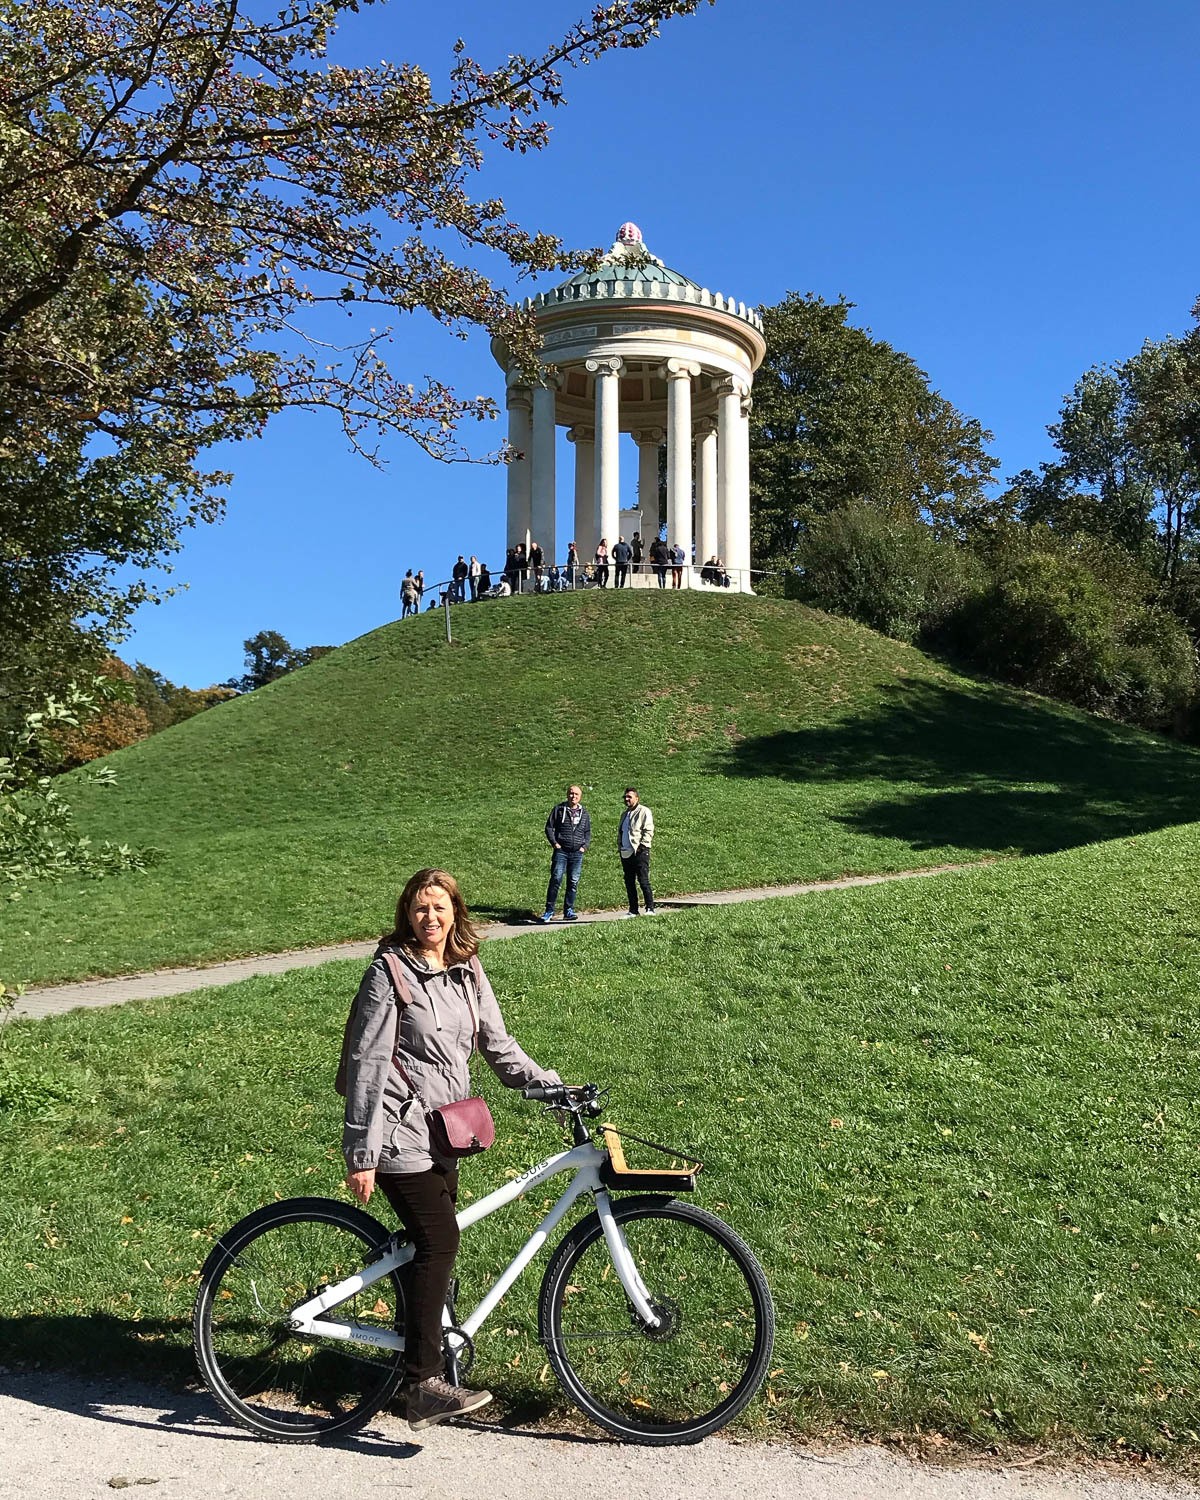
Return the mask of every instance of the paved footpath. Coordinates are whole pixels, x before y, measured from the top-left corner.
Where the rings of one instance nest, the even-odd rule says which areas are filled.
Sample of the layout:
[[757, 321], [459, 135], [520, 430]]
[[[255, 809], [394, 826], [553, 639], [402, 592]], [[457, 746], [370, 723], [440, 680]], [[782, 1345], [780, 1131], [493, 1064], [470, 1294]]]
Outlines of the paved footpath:
[[[232, 983], [258, 975], [277, 974], [343, 959], [367, 959], [373, 954], [377, 940], [371, 939], [248, 957], [199, 967], [167, 969], [113, 978], [32, 988], [16, 1003], [14, 1016], [39, 1018], [83, 1007], [102, 1007], [137, 999], [162, 997]], [[658, 911], [665, 916], [673, 910], [756, 901], [968, 871], [994, 861], [979, 861], [884, 874], [842, 877], [835, 880], [692, 894], [657, 901]], [[560, 921], [545, 925], [532, 921], [516, 924], [492, 924], [479, 928], [484, 941], [551, 933], [568, 925]], [[617, 920], [628, 915], [621, 910], [582, 913], [579, 925]]]
[[411, 1494], [419, 1500], [537, 1500], [541, 1497], [611, 1497], [615, 1500], [740, 1500], [745, 1495], [757, 1500], [1200, 1500], [1197, 1487], [1109, 1470], [1054, 1470], [1037, 1460], [944, 1467], [918, 1464], [881, 1447], [811, 1448], [710, 1439], [696, 1446], [654, 1449], [626, 1447], [583, 1432], [518, 1430], [467, 1424], [437, 1427], [415, 1435], [397, 1417], [379, 1417], [365, 1432], [334, 1446], [274, 1445], [226, 1425], [204, 1394], [173, 1395], [151, 1385], [0, 1372], [0, 1500], [97, 1500], [123, 1489], [165, 1500], [213, 1500], [217, 1497], [276, 1500], [318, 1495], [323, 1500], [364, 1500], [371, 1495]]

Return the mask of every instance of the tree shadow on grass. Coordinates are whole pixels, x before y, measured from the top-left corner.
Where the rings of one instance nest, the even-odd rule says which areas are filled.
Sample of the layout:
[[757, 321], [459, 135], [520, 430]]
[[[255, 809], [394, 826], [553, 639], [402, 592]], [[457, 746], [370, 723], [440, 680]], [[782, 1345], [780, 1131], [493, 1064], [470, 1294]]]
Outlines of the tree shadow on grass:
[[[718, 769], [725, 776], [775, 779], [800, 783], [858, 785], [864, 795], [855, 807], [838, 815], [838, 820], [863, 834], [904, 841], [916, 848], [964, 848], [1042, 853], [1200, 819], [1200, 753], [1188, 747], [1007, 691], [907, 681], [888, 688], [874, 706], [834, 723], [742, 740], [721, 756]], [[873, 798], [871, 782], [906, 785]]]

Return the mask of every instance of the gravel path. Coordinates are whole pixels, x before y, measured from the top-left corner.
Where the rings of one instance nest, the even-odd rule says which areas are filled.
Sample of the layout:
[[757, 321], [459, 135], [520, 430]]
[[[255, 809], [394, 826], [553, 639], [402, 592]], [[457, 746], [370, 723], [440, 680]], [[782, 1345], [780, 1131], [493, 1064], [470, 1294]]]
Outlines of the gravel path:
[[178, 1397], [128, 1381], [87, 1383], [59, 1376], [0, 1374], [0, 1496], [7, 1500], [96, 1500], [125, 1488], [164, 1500], [210, 1500], [218, 1495], [273, 1500], [319, 1495], [322, 1500], [362, 1500], [374, 1494], [411, 1494], [423, 1500], [454, 1500], [483, 1495], [489, 1500], [535, 1500], [544, 1496], [593, 1496], [627, 1500], [685, 1500], [713, 1496], [759, 1500], [1200, 1500], [1200, 1488], [1142, 1477], [1081, 1470], [1048, 1472], [1042, 1463], [944, 1468], [917, 1464], [882, 1448], [862, 1446], [831, 1450], [713, 1439], [689, 1448], [635, 1449], [579, 1434], [444, 1425], [415, 1435], [396, 1417], [379, 1418], [366, 1432], [333, 1447], [272, 1445], [224, 1425], [209, 1399], [192, 1393]]
[[[371, 939], [248, 957], [199, 967], [165, 969], [147, 973], [43, 987], [33, 987], [18, 1001], [13, 1014], [20, 1017], [40, 1018], [82, 1007], [102, 1007], [132, 1000], [166, 996], [227, 984], [258, 975], [276, 974], [342, 959], [367, 959], [373, 954], [377, 940]], [[883, 874], [843, 877], [835, 880], [692, 894], [658, 901], [658, 911], [667, 916], [671, 911], [700, 906], [736, 904], [902, 880], [925, 878], [974, 869], [991, 860]], [[484, 941], [553, 933], [568, 925], [558, 920], [546, 926], [534, 921], [516, 924], [495, 923], [480, 928]], [[580, 924], [614, 921], [627, 916], [622, 910], [581, 913]]]

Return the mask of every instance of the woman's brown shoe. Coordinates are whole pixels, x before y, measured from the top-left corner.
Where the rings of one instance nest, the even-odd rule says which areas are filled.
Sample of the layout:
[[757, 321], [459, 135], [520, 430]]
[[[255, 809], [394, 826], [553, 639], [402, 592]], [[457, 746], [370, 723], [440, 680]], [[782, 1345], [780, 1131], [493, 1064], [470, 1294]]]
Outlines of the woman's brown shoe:
[[489, 1391], [474, 1391], [452, 1385], [442, 1377], [434, 1376], [412, 1386], [409, 1391], [407, 1414], [410, 1427], [419, 1430], [480, 1409], [493, 1399]]

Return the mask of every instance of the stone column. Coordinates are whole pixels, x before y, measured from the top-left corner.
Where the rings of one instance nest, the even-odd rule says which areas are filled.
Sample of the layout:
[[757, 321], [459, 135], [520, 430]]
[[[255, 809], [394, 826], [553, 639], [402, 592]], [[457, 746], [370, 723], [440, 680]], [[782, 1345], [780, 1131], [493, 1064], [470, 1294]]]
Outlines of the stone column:
[[[659, 528], [659, 452], [665, 434], [662, 428], [651, 428], [637, 431], [634, 436], [638, 446], [638, 507], [642, 516], [643, 529], [642, 538], [644, 551], [648, 551], [650, 541], [657, 537]], [[648, 571], [648, 563], [644, 558], [642, 566], [643, 571]]]
[[699, 365], [672, 358], [663, 366], [668, 386], [667, 465], [667, 545], [673, 548], [677, 542], [683, 551], [685, 568], [690, 570], [692, 563], [692, 461], [691, 380], [700, 373]]
[[532, 438], [531, 410], [532, 406], [530, 388], [511, 377], [506, 396], [509, 419], [508, 443], [513, 455], [507, 466], [507, 516], [506, 545], [511, 548], [521, 544], [528, 548], [531, 517], [531, 467], [530, 454]]
[[531, 540], [541, 545], [547, 567], [555, 560], [555, 516], [556, 486], [555, 463], [555, 389], [551, 382], [534, 386], [532, 395], [531, 492], [531, 513], [530, 526]]
[[594, 554], [598, 539], [596, 534], [595, 473], [595, 432], [593, 428], [576, 426], [568, 430], [567, 437], [575, 446], [574, 509], [574, 537], [581, 562], [589, 561]]
[[717, 424], [712, 417], [698, 419], [695, 425], [696, 519], [696, 565], [702, 567], [720, 548], [717, 518]]
[[618, 357], [586, 361], [586, 371], [595, 375], [596, 438], [595, 443], [595, 491], [597, 539], [605, 538], [610, 549], [616, 543], [619, 526], [619, 377], [624, 365]]
[[718, 443], [718, 522], [722, 545], [722, 554], [734, 588], [744, 592], [752, 592], [750, 573], [749, 433], [749, 385], [730, 378], [719, 386]]

